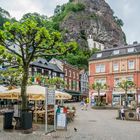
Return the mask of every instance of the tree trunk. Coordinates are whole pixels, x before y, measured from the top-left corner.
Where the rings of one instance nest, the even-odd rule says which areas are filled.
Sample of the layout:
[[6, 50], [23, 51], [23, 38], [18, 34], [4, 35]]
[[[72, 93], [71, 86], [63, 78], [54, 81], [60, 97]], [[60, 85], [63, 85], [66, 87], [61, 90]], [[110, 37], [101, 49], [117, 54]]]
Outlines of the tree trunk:
[[100, 102], [100, 90], [98, 90], [98, 105]]
[[127, 108], [128, 102], [127, 90], [125, 92], [125, 105]]
[[22, 110], [27, 110], [27, 91], [25, 90], [27, 90], [28, 76], [28, 67], [24, 67], [23, 70], [24, 70], [23, 73], [22, 81], [21, 86], [21, 91], [22, 105]]

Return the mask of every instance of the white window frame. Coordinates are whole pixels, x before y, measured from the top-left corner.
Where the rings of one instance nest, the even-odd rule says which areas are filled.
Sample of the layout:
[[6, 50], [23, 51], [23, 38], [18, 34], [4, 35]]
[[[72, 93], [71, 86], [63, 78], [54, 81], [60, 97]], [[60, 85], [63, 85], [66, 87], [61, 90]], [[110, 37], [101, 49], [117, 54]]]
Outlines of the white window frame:
[[119, 71], [119, 64], [117, 63], [113, 63], [113, 71]]
[[129, 53], [134, 52], [134, 48], [128, 48], [127, 51]]
[[133, 76], [129, 76], [125, 78], [129, 81], [132, 81], [133, 83], [134, 79]]
[[98, 58], [102, 57], [102, 53], [97, 53], [97, 58]]
[[118, 50], [114, 50], [113, 53], [114, 55], [118, 55], [120, 51]]
[[96, 73], [106, 72], [105, 71], [105, 64], [100, 64], [96, 65]]
[[[114, 87], [118, 87], [118, 83], [122, 82], [120, 81], [122, 80], [118, 77], [115, 77], [114, 80]], [[116, 81], [116, 79], [117, 79], [117, 80]]]
[[129, 60], [128, 63], [128, 68], [129, 70], [133, 70], [135, 67], [135, 61], [133, 60]]

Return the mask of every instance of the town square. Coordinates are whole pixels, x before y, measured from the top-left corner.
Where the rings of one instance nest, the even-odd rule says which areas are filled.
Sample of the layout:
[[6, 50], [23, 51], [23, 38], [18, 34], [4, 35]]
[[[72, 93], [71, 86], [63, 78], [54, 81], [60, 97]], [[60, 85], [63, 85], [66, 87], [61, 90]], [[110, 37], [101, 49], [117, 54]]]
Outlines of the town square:
[[54, 0], [50, 1], [26, 0], [22, 1], [18, 0], [0, 0], [0, 140], [45, 140], [49, 139], [68, 140], [127, 140], [140, 140], [140, 46], [140, 37], [139, 39], [140, 28], [138, 24], [140, 20], [138, 14], [140, 9], [138, 6], [140, 2], [136, 0], [136, 2], [121, 0], [116, 1], [110, 0]]

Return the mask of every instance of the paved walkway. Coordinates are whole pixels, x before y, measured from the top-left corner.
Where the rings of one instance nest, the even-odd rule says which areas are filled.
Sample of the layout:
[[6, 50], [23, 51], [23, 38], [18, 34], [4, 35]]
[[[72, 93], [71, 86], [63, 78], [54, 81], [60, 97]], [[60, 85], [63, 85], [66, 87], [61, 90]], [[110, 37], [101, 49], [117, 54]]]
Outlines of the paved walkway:
[[[116, 120], [115, 118], [117, 114], [117, 110], [95, 110], [89, 109], [86, 111], [80, 110], [78, 103], [77, 106], [77, 113], [74, 122], [68, 125], [68, 130], [66, 131], [59, 131], [52, 133], [48, 135], [44, 135], [44, 131], [36, 131], [31, 134], [23, 134], [19, 132], [6, 132], [2, 130], [1, 129], [0, 136], [0, 140], [140, 140], [140, 122], [128, 121]], [[74, 128], [77, 128], [78, 132], [74, 132]]]

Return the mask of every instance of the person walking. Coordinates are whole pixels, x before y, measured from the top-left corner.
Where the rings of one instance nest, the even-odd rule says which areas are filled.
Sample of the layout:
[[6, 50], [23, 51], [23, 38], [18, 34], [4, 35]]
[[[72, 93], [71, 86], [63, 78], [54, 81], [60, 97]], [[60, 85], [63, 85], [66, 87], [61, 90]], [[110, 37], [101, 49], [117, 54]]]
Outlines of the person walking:
[[125, 115], [124, 108], [123, 106], [120, 111], [121, 111], [121, 119], [124, 120], [125, 119]]
[[140, 107], [138, 105], [136, 109], [136, 114], [137, 120], [140, 120]]
[[84, 106], [85, 104], [84, 100], [81, 100], [80, 107], [81, 105], [81, 110], [84, 110]]
[[87, 97], [85, 100], [85, 110], [87, 110], [89, 102], [89, 98]]

